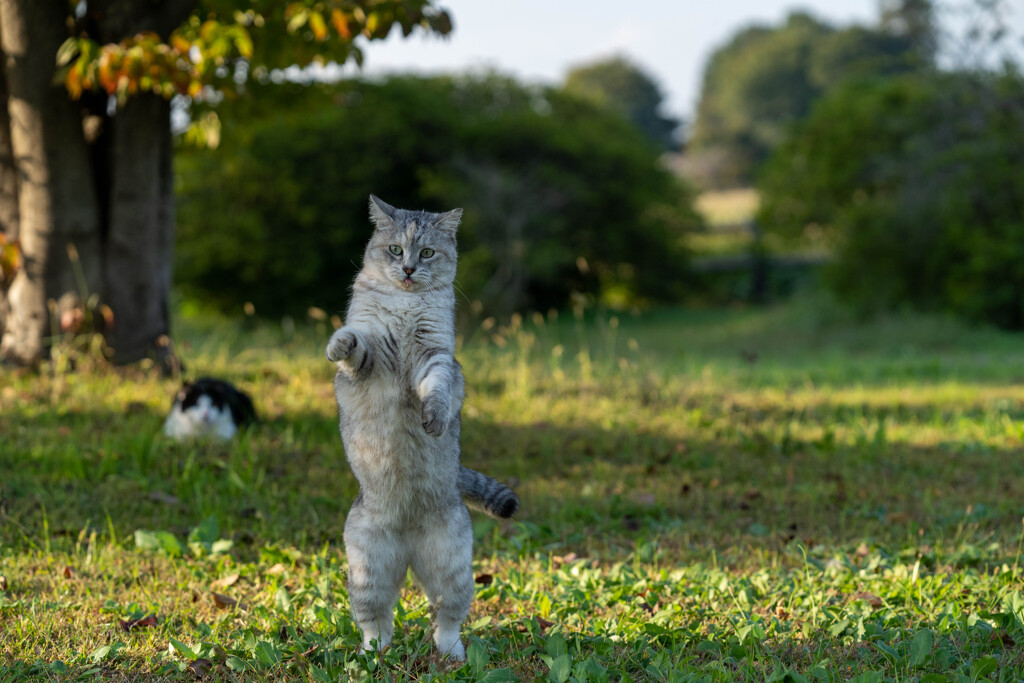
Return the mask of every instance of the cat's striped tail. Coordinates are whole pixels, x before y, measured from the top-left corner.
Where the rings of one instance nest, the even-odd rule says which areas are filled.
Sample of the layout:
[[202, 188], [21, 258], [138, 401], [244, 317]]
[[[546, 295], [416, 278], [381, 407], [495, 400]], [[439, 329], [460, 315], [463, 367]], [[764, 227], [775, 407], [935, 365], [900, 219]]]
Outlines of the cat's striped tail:
[[517, 496], [511, 489], [492, 478], [474, 470], [460, 466], [457, 485], [459, 492], [465, 502], [472, 507], [494, 517], [501, 518], [509, 518], [518, 510], [519, 504]]

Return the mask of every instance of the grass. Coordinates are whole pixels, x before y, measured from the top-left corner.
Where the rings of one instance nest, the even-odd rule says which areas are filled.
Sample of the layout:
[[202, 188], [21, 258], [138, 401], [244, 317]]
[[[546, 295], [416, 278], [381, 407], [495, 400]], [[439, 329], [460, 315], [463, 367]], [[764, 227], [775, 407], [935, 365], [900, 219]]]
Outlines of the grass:
[[752, 188], [740, 188], [736, 189], [704, 192], [697, 197], [695, 207], [708, 223], [715, 227], [736, 225], [750, 221], [757, 211], [759, 204], [759, 196], [756, 190]]
[[356, 490], [336, 432], [331, 366], [321, 356], [329, 330], [321, 323], [234, 323], [194, 316], [182, 321], [176, 338], [191, 375], [223, 375], [252, 393], [264, 422], [231, 444], [175, 444], [157, 435], [176, 383], [145, 369], [110, 370], [78, 357], [78, 372], [5, 373], [0, 383], [0, 680], [326, 680], [1016, 681], [1024, 678], [1024, 596], [1021, 577], [1024, 411], [1024, 352], [1019, 335], [969, 329], [945, 319], [904, 315], [857, 322], [823, 300], [805, 299], [769, 309], [545, 316], [474, 324], [459, 353], [469, 382], [463, 429], [464, 463], [516, 485], [523, 511], [510, 523], [474, 517], [477, 598], [463, 631], [470, 658], [459, 668], [440, 662], [431, 650], [428, 605], [412, 585], [402, 594], [396, 643], [383, 655], [361, 655], [347, 602], [341, 527]]

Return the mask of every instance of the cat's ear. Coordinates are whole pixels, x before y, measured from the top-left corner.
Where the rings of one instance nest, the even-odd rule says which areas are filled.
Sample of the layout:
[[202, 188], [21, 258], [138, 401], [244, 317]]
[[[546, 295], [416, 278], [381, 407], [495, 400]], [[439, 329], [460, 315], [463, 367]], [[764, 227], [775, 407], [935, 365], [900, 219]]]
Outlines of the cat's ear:
[[463, 209], [457, 207], [456, 209], [440, 214], [436, 227], [454, 234], [459, 226], [461, 220]]
[[371, 193], [369, 200], [370, 219], [378, 229], [393, 225], [393, 221], [397, 210], [393, 207]]

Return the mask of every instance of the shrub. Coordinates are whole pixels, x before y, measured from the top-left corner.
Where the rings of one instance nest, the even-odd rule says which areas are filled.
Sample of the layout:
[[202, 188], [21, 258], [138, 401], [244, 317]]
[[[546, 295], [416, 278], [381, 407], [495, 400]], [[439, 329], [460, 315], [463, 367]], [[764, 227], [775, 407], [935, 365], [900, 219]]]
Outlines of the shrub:
[[682, 233], [697, 224], [690, 193], [658, 162], [658, 152], [623, 118], [560, 91], [526, 87], [505, 78], [493, 76], [456, 78], [393, 78], [380, 83], [357, 81], [330, 87], [271, 86], [246, 102], [223, 107], [225, 145], [217, 151], [182, 154], [178, 169], [180, 209], [177, 278], [184, 291], [228, 308], [250, 300], [264, 313], [298, 313], [313, 304], [331, 311], [342, 311], [368, 235], [367, 198], [371, 192], [400, 207], [443, 210], [462, 205], [459, 288], [493, 312], [566, 305], [574, 292], [617, 305], [668, 299], [680, 294], [688, 273]]
[[866, 310], [909, 304], [919, 308], [949, 310], [966, 317], [1013, 329], [1024, 329], [1024, 81], [1018, 73], [1009, 71], [999, 74], [958, 73], [851, 83], [824, 99], [768, 163], [760, 179], [762, 206], [759, 217], [766, 229], [794, 239], [822, 233], [833, 245], [835, 257], [828, 279], [839, 294]]

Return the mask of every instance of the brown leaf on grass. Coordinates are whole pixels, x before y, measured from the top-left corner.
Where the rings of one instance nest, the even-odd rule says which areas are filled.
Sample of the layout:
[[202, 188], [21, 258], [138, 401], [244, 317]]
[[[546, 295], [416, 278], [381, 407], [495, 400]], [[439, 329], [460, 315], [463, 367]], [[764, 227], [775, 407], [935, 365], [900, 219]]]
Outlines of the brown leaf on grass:
[[158, 620], [155, 614], [150, 614], [138, 619], [128, 620], [121, 620], [119, 621], [121, 629], [126, 632], [130, 632], [136, 629], [154, 627], [158, 625]]
[[152, 492], [148, 495], [148, 499], [160, 503], [171, 506], [176, 506], [180, 504], [180, 500], [176, 497], [170, 494], [158, 490]]
[[555, 567], [560, 567], [565, 564], [568, 564], [578, 559], [577, 553], [573, 552], [568, 553], [568, 554], [561, 556], [556, 555], [551, 557], [551, 561], [557, 566]]
[[0, 576], [0, 591], [6, 591], [8, 588], [8, 582], [5, 576]]
[[239, 602], [235, 599], [217, 592], [211, 592], [215, 605], [219, 608], [224, 609], [236, 606]]
[[239, 573], [234, 573], [216, 580], [211, 583], [211, 588], [221, 590], [229, 587], [235, 584], [239, 579]]
[[878, 608], [882, 606], [883, 602], [882, 598], [870, 592], [859, 592], [850, 595], [851, 600], [858, 601], [856, 600], [867, 602], [872, 608]]
[[790, 616], [790, 612], [783, 607], [782, 605], [778, 605], [775, 610], [775, 614], [778, 619], [783, 620], [787, 620]]
[[647, 492], [636, 494], [635, 499], [638, 504], [645, 506], [653, 506], [656, 502], [656, 496], [652, 493]]
[[213, 662], [207, 659], [201, 658], [192, 661], [186, 668], [194, 675], [199, 678], [205, 677], [211, 673], [213, 669]]
[[286, 571], [286, 567], [281, 563], [275, 563], [272, 567], [268, 569], [265, 573], [269, 575], [275, 575], [284, 573]]
[[542, 635], [548, 629], [555, 623], [538, 616], [534, 616], [532, 619], [528, 619], [521, 622], [516, 626], [517, 631], [521, 633], [527, 632], [529, 629], [527, 625], [528, 621], [534, 621], [537, 625]]
[[76, 570], [69, 566], [65, 566], [62, 571], [62, 574], [65, 579], [72, 579], [76, 577]]
[[481, 573], [475, 577], [475, 583], [482, 585], [490, 585], [493, 581], [494, 578], [493, 575], [486, 573]]
[[865, 557], [870, 554], [870, 550], [866, 543], [861, 542], [854, 552], [859, 557]]

